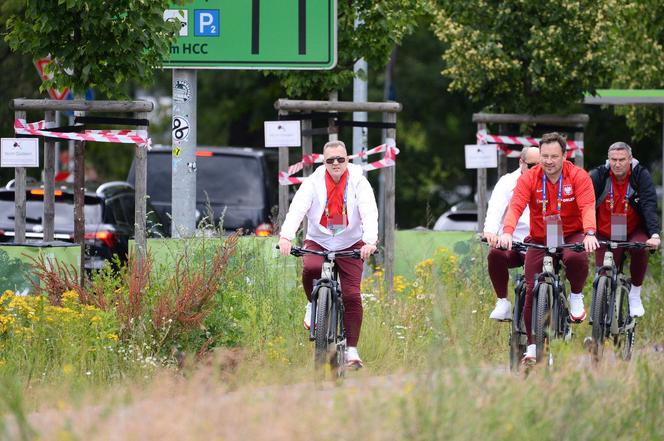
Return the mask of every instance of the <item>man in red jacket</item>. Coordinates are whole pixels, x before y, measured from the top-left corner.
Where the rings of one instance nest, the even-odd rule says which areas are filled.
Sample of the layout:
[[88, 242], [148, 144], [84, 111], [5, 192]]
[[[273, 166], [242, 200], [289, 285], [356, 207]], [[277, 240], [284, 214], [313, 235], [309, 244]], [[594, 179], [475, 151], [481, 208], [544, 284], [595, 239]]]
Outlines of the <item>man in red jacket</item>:
[[[575, 321], [582, 321], [586, 315], [584, 307], [582, 289], [588, 274], [588, 254], [598, 248], [598, 242], [596, 238], [595, 197], [592, 182], [586, 171], [565, 160], [567, 144], [564, 136], [556, 132], [545, 134], [540, 141], [540, 164], [523, 174], [517, 182], [510, 205], [505, 217], [503, 231], [498, 245], [509, 250], [512, 244], [512, 234], [519, 218], [528, 204], [530, 211], [530, 223], [532, 242], [552, 246], [568, 243], [583, 242], [586, 252], [577, 253], [571, 250], [563, 250], [562, 258], [567, 270], [566, 274], [571, 286], [570, 303], [570, 316]], [[524, 319], [529, 342], [524, 358], [526, 362], [536, 360], [536, 347], [532, 333], [532, 304], [535, 275], [541, 271], [544, 255], [543, 250], [529, 249], [525, 257], [526, 297], [524, 308]]]

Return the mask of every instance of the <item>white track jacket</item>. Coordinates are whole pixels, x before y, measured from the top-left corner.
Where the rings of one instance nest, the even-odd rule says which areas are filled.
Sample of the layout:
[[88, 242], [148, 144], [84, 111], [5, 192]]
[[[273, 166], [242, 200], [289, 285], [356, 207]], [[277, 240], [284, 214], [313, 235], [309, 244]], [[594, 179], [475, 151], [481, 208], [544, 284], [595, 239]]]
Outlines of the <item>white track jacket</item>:
[[[499, 179], [494, 188], [489, 202], [484, 227], [484, 231], [496, 234], [502, 234], [503, 222], [506, 212], [512, 198], [514, 189], [518, 179], [521, 175], [521, 168], [519, 167], [514, 171], [503, 176]], [[513, 235], [514, 241], [522, 241], [530, 232], [530, 226], [529, 207], [527, 206], [519, 219]]]
[[346, 249], [361, 240], [366, 244], [376, 244], [378, 229], [378, 212], [372, 187], [362, 173], [362, 168], [358, 165], [349, 163], [347, 167], [348, 171], [347, 204], [348, 224], [345, 230], [333, 237], [331, 230], [319, 224], [327, 202], [327, 192], [325, 180], [325, 166], [319, 166], [310, 177], [305, 180], [293, 198], [290, 208], [281, 229], [280, 236], [292, 241], [304, 217], [307, 216], [308, 224], [306, 239], [311, 240], [328, 250], [335, 251]]

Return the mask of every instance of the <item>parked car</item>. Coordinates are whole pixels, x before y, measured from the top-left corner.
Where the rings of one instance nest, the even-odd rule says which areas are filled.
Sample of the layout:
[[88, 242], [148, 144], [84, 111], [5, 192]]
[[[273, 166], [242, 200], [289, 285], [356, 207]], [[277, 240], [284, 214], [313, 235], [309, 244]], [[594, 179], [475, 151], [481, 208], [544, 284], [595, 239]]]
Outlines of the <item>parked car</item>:
[[[99, 269], [116, 254], [122, 261], [126, 260], [129, 240], [134, 237], [134, 189], [129, 183], [117, 181], [103, 184], [93, 192], [86, 191], [84, 201], [85, 231], [85, 269], [90, 270]], [[54, 240], [74, 242], [74, 193], [71, 187], [63, 186], [55, 190]], [[45, 190], [41, 187], [33, 187], [26, 190], [26, 241], [38, 242], [43, 240], [43, 230], [42, 221], [44, 209], [43, 196]], [[0, 188], [0, 242], [14, 242], [15, 214], [14, 188]], [[148, 201], [146, 229], [149, 237], [164, 237], [160, 219], [155, 210]]]
[[477, 204], [467, 201], [456, 204], [438, 218], [433, 228], [436, 231], [476, 231], [478, 219]]
[[[223, 216], [223, 229], [228, 230], [242, 229], [247, 233], [252, 233], [263, 236], [272, 234], [272, 226], [270, 219], [272, 208], [277, 205], [278, 186], [277, 175], [278, 169], [277, 158], [269, 151], [248, 148], [226, 147], [201, 147], [196, 150], [196, 199], [197, 221], [204, 220], [210, 211], [213, 219], [206, 219], [217, 226]], [[164, 222], [165, 231], [171, 232], [172, 195], [172, 151], [170, 147], [154, 147], [148, 152], [147, 177], [147, 192], [151, 202]], [[133, 162], [127, 180], [132, 184], [136, 178]]]

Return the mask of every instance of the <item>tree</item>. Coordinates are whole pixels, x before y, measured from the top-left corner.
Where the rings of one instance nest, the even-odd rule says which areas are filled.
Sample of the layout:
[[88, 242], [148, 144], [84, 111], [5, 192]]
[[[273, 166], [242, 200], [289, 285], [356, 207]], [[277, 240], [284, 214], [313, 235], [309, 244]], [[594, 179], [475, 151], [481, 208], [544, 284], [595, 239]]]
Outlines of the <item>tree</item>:
[[[179, 23], [163, 21], [163, 12], [172, 2], [168, 0], [114, 0], [110, 2], [75, 0], [25, 0], [21, 13], [12, 16], [5, 22], [9, 32], [5, 38], [13, 50], [38, 58], [49, 54], [57, 61], [50, 64], [54, 77], [52, 81], [43, 83], [42, 88], [53, 87], [63, 88], [68, 87], [76, 93], [82, 94], [90, 87], [109, 97], [121, 96], [124, 89], [117, 87], [132, 79], [147, 82], [151, 80], [155, 68], [161, 67], [163, 59], [167, 57], [170, 44], [175, 40]], [[177, 4], [185, 0], [176, 0]]]
[[[661, 62], [664, 56], [664, 4], [656, 0], [639, 0], [622, 3], [618, 8], [612, 8], [611, 28], [613, 40], [611, 44], [614, 74], [611, 84], [612, 88], [621, 89], [664, 89], [664, 66]], [[661, 106], [614, 106], [615, 113], [626, 116], [627, 125], [633, 131], [635, 139], [641, 139], [658, 131], [662, 116]]]
[[[289, 95], [313, 98], [326, 98], [330, 91], [339, 90], [351, 83], [354, 75], [353, 64], [359, 59], [364, 58], [370, 66], [384, 66], [388, 59], [393, 48], [399, 44], [404, 37], [414, 31], [418, 19], [424, 12], [427, 0], [382, 0], [378, 2], [371, 0], [338, 0], [338, 62], [334, 69], [327, 71], [269, 71], [268, 74], [278, 76]], [[356, 18], [362, 22], [355, 28]]]
[[451, 79], [450, 91], [464, 91], [473, 101], [480, 102], [497, 112], [546, 113], [566, 111], [573, 104], [582, 102], [584, 94], [609, 83], [612, 64], [610, 48], [610, 27], [604, 23], [614, 5], [614, 1], [578, 0], [558, 0], [554, 2], [542, 2], [518, 0], [491, 1], [485, 0], [470, 0], [463, 2], [452, 0], [437, 0], [437, 18], [433, 23], [436, 34], [446, 45], [443, 56], [446, 66], [442, 73]]

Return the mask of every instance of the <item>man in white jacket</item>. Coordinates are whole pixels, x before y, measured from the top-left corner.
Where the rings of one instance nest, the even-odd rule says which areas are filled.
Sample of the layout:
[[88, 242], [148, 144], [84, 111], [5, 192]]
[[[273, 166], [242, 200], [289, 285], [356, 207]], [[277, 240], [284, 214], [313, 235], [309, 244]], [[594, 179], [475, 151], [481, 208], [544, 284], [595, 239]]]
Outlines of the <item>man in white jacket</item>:
[[[323, 148], [324, 165], [317, 168], [311, 176], [307, 178], [296, 193], [281, 229], [279, 242], [280, 252], [285, 256], [290, 253], [291, 243], [304, 217], [309, 220], [304, 247], [310, 249], [335, 251], [359, 249], [362, 260], [368, 258], [376, 249], [378, 226], [378, 212], [372, 187], [364, 176], [360, 166], [348, 163], [348, 157], [344, 142], [331, 140]], [[357, 349], [363, 315], [360, 288], [363, 265], [361, 259], [337, 259], [343, 293], [344, 319], [348, 345], [347, 358], [349, 367], [360, 368], [362, 364]], [[306, 254], [304, 258], [304, 265], [302, 277], [304, 289], [308, 299], [304, 321], [305, 328], [309, 329], [311, 321], [311, 296], [314, 279], [320, 278], [323, 257]]]
[[[507, 298], [507, 292], [509, 277], [509, 268], [523, 266], [525, 255], [512, 250], [502, 250], [497, 248], [498, 238], [502, 234], [503, 220], [513, 194], [516, 183], [520, 176], [539, 163], [540, 150], [536, 147], [524, 147], [519, 160], [519, 168], [513, 172], [502, 176], [495, 185], [488, 205], [483, 234], [491, 248], [487, 259], [488, 263], [488, 270], [497, 298], [496, 306], [490, 315], [490, 319], [503, 321], [512, 319], [512, 311], [511, 304]], [[530, 229], [529, 210], [527, 206], [519, 220], [513, 235], [514, 240], [522, 241], [529, 235]]]

